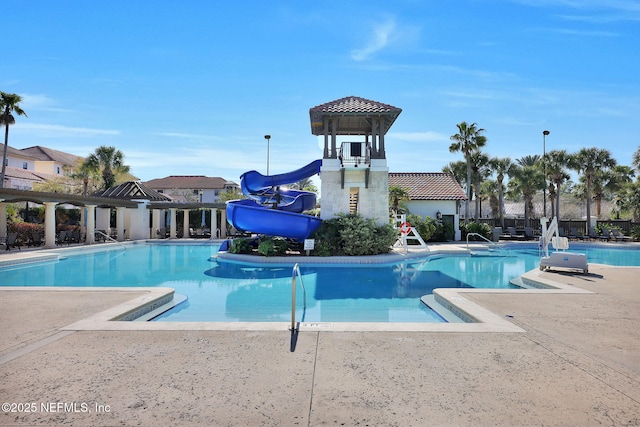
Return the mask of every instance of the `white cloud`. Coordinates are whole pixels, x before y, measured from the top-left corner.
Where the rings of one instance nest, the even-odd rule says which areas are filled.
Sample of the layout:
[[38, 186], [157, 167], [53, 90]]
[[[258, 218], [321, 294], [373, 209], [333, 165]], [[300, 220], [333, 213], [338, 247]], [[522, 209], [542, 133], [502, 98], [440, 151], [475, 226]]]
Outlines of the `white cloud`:
[[[19, 126], [20, 131], [33, 136], [46, 138], [67, 137], [82, 137], [109, 136], [120, 135], [120, 131], [116, 130], [76, 127], [72, 127], [60, 125], [41, 124], [25, 122], [21, 122]], [[18, 125], [14, 128], [18, 131]]]
[[388, 46], [392, 40], [396, 27], [395, 20], [389, 20], [381, 24], [376, 25], [366, 44], [366, 46], [360, 49], [356, 49], [351, 52], [351, 58], [356, 61], [363, 61], [369, 59], [370, 57]]

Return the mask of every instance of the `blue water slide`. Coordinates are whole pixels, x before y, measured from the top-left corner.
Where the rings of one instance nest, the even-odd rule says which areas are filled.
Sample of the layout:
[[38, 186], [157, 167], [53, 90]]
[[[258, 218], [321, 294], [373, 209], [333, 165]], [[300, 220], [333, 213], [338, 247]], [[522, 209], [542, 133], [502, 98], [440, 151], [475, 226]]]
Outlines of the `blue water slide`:
[[321, 225], [321, 219], [301, 213], [315, 207], [316, 197], [315, 193], [287, 189], [279, 187], [306, 179], [320, 172], [322, 160], [316, 160], [301, 168], [288, 173], [268, 176], [261, 174], [255, 170], [244, 173], [241, 177], [241, 191], [250, 199], [236, 200], [227, 202], [227, 219], [238, 230], [302, 240], [307, 238]]

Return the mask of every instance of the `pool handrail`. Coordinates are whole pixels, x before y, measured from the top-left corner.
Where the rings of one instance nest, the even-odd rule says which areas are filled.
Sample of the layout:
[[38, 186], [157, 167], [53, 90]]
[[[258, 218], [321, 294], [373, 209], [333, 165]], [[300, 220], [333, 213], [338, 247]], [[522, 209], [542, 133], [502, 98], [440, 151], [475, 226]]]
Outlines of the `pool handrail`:
[[102, 231], [98, 230], [95, 230], [95, 234], [103, 235], [102, 236], [106, 239], [104, 240], [109, 240], [120, 245], [126, 250], [126, 246], [117, 240], [108, 235]]
[[473, 233], [468, 233], [466, 237], [467, 249], [468, 251], [469, 249], [469, 236], [470, 236], [474, 235], [479, 237], [486, 241], [495, 246], [498, 246], [498, 243], [490, 240], [484, 236], [478, 233], [472, 232]]
[[302, 286], [303, 292], [303, 296], [304, 310], [306, 310], [306, 290], [303, 282], [302, 277], [298, 263], [295, 263], [292, 269], [292, 299], [291, 322], [291, 326], [290, 330], [295, 332], [296, 328], [295, 314], [296, 310], [296, 276], [299, 277]]

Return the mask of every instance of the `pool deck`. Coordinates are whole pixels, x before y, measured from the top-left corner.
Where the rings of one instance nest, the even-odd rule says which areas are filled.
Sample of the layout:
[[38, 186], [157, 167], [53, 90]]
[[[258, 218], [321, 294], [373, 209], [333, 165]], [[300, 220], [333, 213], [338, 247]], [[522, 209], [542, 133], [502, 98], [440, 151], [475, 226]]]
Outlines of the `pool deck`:
[[[531, 271], [527, 274], [532, 280], [553, 285], [553, 290], [498, 291], [482, 289], [445, 296], [476, 313], [487, 313], [512, 327], [505, 332], [488, 327], [483, 329], [365, 331], [332, 329], [320, 324], [306, 326], [294, 335], [282, 324], [279, 330], [262, 330], [258, 327], [239, 330], [200, 327], [190, 328], [155, 322], [152, 330], [137, 326], [146, 322], [108, 322], [103, 320], [167, 290], [138, 289], [0, 289], [4, 309], [0, 313], [0, 392], [3, 402], [16, 404], [0, 414], [0, 425], [163, 425], [314, 426], [320, 425], [419, 426], [597, 426], [640, 425], [640, 267], [619, 267], [591, 264], [588, 274]], [[127, 329], [108, 330], [110, 324], [129, 324]]]

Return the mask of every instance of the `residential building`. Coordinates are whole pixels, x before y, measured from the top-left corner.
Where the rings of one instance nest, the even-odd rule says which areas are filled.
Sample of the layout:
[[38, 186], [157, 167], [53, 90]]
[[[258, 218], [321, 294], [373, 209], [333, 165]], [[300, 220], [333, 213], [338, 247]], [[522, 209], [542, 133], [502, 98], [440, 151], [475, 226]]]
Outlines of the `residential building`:
[[35, 146], [18, 150], [8, 145], [7, 150], [7, 156], [4, 187], [25, 190], [32, 190], [34, 184], [69, 175], [76, 164], [84, 158], [78, 156], [41, 146]]
[[228, 191], [239, 191], [239, 185], [234, 182], [226, 180], [220, 177], [209, 177], [201, 175], [187, 176], [177, 176], [173, 175], [163, 178], [155, 179], [145, 182], [144, 185], [153, 190], [166, 195], [175, 201], [210, 203], [217, 203], [221, 201], [221, 195]]

